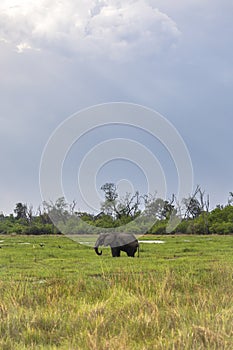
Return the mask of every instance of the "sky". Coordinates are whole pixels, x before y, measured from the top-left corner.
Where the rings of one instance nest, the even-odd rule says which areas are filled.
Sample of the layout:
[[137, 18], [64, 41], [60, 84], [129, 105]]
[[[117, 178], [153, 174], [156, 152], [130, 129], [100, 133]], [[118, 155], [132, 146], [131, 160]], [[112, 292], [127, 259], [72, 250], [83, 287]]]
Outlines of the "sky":
[[[95, 106], [116, 102], [141, 106], [157, 112], [178, 132], [190, 155], [193, 171], [193, 187], [200, 185], [210, 196], [211, 207], [227, 203], [228, 193], [233, 190], [232, 134], [233, 120], [232, 116], [233, 104], [233, 4], [231, 0], [133, 0], [62, 0], [58, 1], [44, 0], [33, 1], [25, 0], [1, 0], [0, 7], [0, 151], [1, 176], [0, 189], [0, 213], [12, 213], [17, 202], [32, 204], [35, 210], [44, 200], [55, 199], [41, 196], [40, 171], [46, 146], [59, 125], [64, 125], [70, 116], [78, 115], [85, 120], [85, 110], [96, 110]], [[179, 179], [174, 158], [164, 144], [146, 131], [135, 126], [132, 119], [130, 125], [110, 124], [90, 129], [71, 145], [62, 164], [62, 172], [64, 195], [70, 201], [76, 198], [78, 210], [98, 211], [97, 204], [88, 203], [93, 200], [87, 192], [91, 181], [99, 201], [104, 199], [99, 187], [106, 182], [116, 183], [122, 196], [127, 192], [138, 190], [144, 194], [148, 189], [148, 180], [155, 168], [154, 189], [158, 194], [163, 184], [158, 176], [165, 178], [165, 197], [177, 192]], [[115, 151], [127, 141], [134, 146], [139, 159], [128, 153], [111, 154], [106, 158], [97, 158], [110, 148]], [[96, 168], [85, 166], [85, 160], [96, 151]], [[156, 160], [139, 155], [137, 145]], [[96, 113], [90, 113], [94, 123], [102, 118]], [[80, 181], [80, 168], [83, 164], [84, 168]], [[59, 157], [59, 148], [52, 157]], [[77, 118], [77, 135], [79, 127]]]

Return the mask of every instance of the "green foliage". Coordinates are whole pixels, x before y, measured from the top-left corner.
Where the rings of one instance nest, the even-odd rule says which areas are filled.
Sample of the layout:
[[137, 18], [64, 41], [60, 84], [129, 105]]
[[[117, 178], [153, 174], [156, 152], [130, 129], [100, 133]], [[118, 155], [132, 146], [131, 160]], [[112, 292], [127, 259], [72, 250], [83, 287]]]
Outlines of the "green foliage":
[[216, 222], [212, 224], [210, 228], [211, 233], [220, 234], [226, 234], [233, 233], [233, 223], [231, 222]]
[[186, 219], [182, 220], [180, 224], [176, 228], [174, 232], [176, 233], [193, 234], [203, 234], [207, 233], [212, 234], [233, 234], [233, 205], [228, 205], [224, 207], [218, 207], [213, 210], [209, 213], [203, 211], [200, 216], [199, 216], [194, 219]]
[[[56, 234], [61, 232], [67, 234], [85, 234], [93, 233], [93, 226], [98, 229], [105, 228], [119, 228], [124, 227], [124, 231], [138, 234], [145, 232], [156, 234], [166, 234], [170, 222], [169, 219], [171, 217], [179, 223], [174, 229], [172, 233], [195, 234], [233, 234], [233, 200], [229, 199], [227, 206], [219, 206], [209, 212], [208, 205], [208, 199], [204, 203], [204, 193], [197, 187], [196, 193], [200, 194], [200, 199], [198, 200], [193, 196], [183, 201], [186, 208], [186, 212], [180, 222], [180, 208], [175, 206], [175, 197], [173, 196], [171, 201], [164, 200], [155, 196], [144, 196], [145, 205], [143, 209], [139, 207], [142, 196], [137, 192], [133, 195], [127, 193], [124, 198], [118, 199], [117, 188], [113, 183], [108, 183], [100, 188], [105, 192], [105, 202], [101, 204], [103, 210], [97, 216], [86, 212], [74, 212], [75, 200], [72, 204], [68, 204], [63, 197], [58, 199], [55, 203], [49, 202], [43, 202], [43, 210], [39, 210], [38, 215], [33, 215], [31, 207], [21, 203], [17, 203], [14, 211], [15, 215], [5, 216], [0, 213], [0, 233], [5, 234], [32, 234], [36, 235], [43, 234]], [[55, 228], [54, 221], [59, 229]]]
[[161, 221], [157, 221], [149, 231], [148, 233], [157, 234], [166, 234], [166, 229], [168, 222], [168, 220], [159, 220]]
[[193, 232], [193, 228], [191, 227], [193, 220], [191, 219], [185, 219], [181, 221], [176, 228], [175, 231], [177, 233], [187, 234], [188, 232], [191, 233]]
[[27, 234], [28, 235], [35, 235], [52, 234], [59, 234], [59, 231], [54, 225], [50, 224], [36, 224], [32, 225], [25, 227], [23, 233]]
[[214, 222], [233, 222], [233, 206], [231, 205], [227, 205], [227, 206], [220, 208], [216, 208], [212, 211], [209, 219], [211, 223]]
[[111, 228], [115, 226], [115, 222], [112, 216], [110, 215], [103, 214], [97, 218], [93, 223], [94, 226], [98, 227]]

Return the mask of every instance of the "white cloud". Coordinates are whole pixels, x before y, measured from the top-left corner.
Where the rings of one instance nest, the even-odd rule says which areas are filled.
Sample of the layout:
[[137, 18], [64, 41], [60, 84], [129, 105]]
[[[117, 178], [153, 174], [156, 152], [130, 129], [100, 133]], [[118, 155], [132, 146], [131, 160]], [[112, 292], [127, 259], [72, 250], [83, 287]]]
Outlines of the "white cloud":
[[35, 3], [28, 0], [4, 0], [0, 6], [0, 40], [11, 42], [20, 53], [29, 48], [49, 50], [66, 54], [84, 54], [91, 57], [104, 56], [113, 59], [126, 60], [138, 55], [142, 56], [153, 55], [173, 46], [180, 34], [176, 24], [169, 16], [155, 8], [150, 6], [147, 0], [129, 1], [116, 1], [107, 0], [103, 1], [93, 0], [62, 0], [55, 2], [47, 0], [40, 0]]
[[30, 45], [29, 44], [25, 42], [21, 42], [20, 44], [16, 46], [18, 52], [21, 53], [25, 51], [25, 50], [32, 49]]

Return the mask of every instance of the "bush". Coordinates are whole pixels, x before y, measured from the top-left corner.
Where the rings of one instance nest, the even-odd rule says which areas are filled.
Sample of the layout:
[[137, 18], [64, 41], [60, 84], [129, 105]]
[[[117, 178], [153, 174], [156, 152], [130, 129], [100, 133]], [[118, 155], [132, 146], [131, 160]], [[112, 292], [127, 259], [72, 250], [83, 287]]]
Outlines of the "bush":
[[213, 223], [210, 227], [210, 231], [211, 233], [220, 234], [229, 234], [233, 233], [233, 223], [231, 222], [215, 222], [217, 223]]
[[167, 220], [165, 220], [161, 221], [156, 222], [156, 224], [150, 229], [148, 233], [154, 234], [158, 234], [158, 235], [162, 234], [166, 234]]
[[47, 224], [43, 225], [44, 224], [37, 224], [39, 225], [34, 225], [26, 227], [24, 231], [25, 234], [30, 235], [50, 234], [54, 234], [59, 233], [55, 227], [51, 224]]
[[189, 228], [190, 230], [190, 220], [187, 220], [185, 219], [181, 221], [175, 229], [174, 232], [177, 233], [181, 233], [185, 234], [190, 233]]

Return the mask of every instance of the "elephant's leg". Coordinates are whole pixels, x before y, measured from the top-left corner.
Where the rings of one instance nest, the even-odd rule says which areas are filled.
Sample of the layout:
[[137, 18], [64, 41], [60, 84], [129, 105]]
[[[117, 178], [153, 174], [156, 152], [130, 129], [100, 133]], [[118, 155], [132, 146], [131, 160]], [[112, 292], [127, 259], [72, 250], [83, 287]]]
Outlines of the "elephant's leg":
[[113, 257], [119, 257], [120, 255], [120, 251], [119, 247], [113, 247], [111, 248], [112, 256]]
[[134, 257], [137, 250], [138, 249], [134, 247], [132, 251], [132, 257]]
[[129, 247], [126, 252], [128, 253], [126, 254], [130, 257], [134, 257], [135, 255], [136, 249], [133, 247]]
[[128, 252], [127, 250], [127, 254], [129, 257], [133, 257], [134, 255], [130, 249]]

